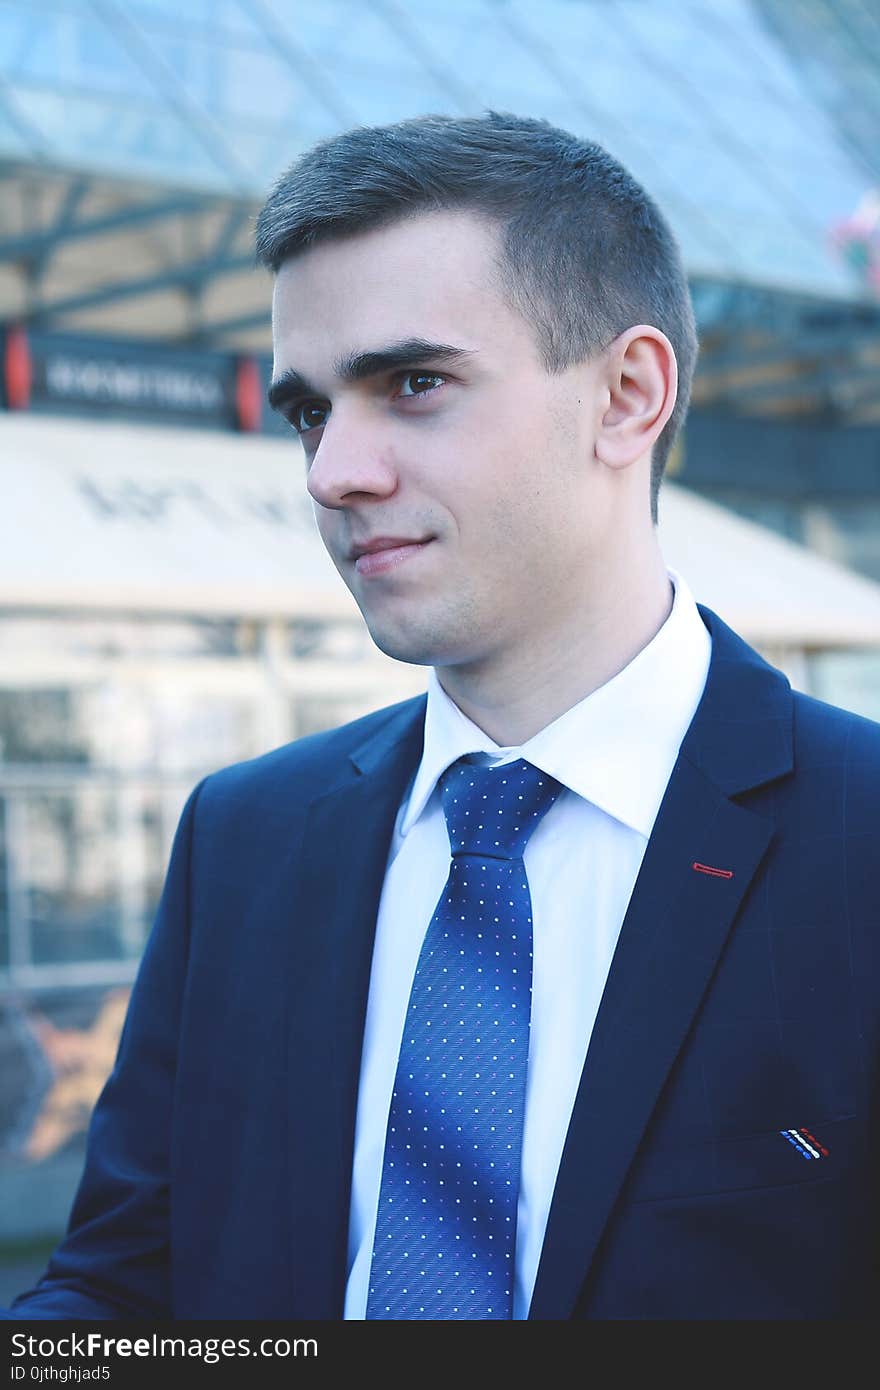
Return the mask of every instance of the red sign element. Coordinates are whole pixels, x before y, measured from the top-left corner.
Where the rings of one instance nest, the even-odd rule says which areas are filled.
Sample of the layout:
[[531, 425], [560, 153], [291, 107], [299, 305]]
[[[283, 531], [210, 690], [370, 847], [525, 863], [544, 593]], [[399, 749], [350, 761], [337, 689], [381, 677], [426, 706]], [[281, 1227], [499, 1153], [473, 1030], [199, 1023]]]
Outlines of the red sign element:
[[258, 365], [254, 358], [247, 357], [239, 359], [236, 370], [235, 393], [236, 418], [239, 430], [246, 432], [258, 432], [261, 427], [262, 405], [262, 390]]
[[14, 325], [8, 329], [5, 342], [3, 375], [7, 408], [11, 410], [25, 410], [29, 407], [32, 381], [31, 358], [26, 334], [22, 326]]

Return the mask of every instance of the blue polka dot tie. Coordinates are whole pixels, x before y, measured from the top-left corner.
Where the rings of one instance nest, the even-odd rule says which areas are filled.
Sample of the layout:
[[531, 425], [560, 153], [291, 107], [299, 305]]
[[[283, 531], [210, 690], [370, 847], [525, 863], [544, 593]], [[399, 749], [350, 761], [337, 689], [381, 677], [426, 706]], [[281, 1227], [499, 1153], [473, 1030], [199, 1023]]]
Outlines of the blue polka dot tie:
[[524, 760], [487, 767], [463, 757], [448, 768], [438, 783], [452, 852], [451, 870], [423, 942], [409, 1001], [389, 1116], [366, 1317], [370, 1319], [508, 1319], [512, 1316], [517, 1205], [529, 1032], [532, 954], [532, 910], [523, 857], [529, 837], [562, 789], [560, 783]]

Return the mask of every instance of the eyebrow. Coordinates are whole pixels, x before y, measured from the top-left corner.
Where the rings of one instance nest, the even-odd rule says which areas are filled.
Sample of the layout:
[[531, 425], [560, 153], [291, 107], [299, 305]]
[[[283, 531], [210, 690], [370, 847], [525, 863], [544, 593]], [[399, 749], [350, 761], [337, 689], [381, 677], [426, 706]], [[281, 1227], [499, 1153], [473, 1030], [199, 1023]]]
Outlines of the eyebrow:
[[[412, 338], [393, 343], [380, 349], [353, 353], [336, 361], [334, 368], [337, 378], [345, 382], [355, 382], [401, 368], [459, 361], [472, 355], [470, 350], [448, 344], [430, 342], [419, 338]], [[271, 409], [279, 410], [292, 401], [308, 396], [320, 397], [322, 393], [312, 386], [304, 376], [293, 368], [288, 368], [269, 385], [267, 399]]]

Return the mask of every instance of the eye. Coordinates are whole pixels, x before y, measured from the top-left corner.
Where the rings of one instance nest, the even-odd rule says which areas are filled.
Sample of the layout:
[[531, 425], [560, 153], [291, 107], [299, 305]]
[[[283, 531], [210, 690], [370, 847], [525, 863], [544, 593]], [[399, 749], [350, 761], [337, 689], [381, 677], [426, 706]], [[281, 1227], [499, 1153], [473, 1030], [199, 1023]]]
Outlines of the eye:
[[329, 412], [329, 406], [319, 401], [306, 401], [294, 407], [289, 416], [289, 423], [298, 434], [304, 434], [310, 430], [322, 427], [326, 422]]
[[399, 394], [402, 397], [409, 397], [417, 395], [422, 395], [444, 384], [445, 378], [439, 375], [416, 371], [411, 371], [404, 374], [401, 378]]

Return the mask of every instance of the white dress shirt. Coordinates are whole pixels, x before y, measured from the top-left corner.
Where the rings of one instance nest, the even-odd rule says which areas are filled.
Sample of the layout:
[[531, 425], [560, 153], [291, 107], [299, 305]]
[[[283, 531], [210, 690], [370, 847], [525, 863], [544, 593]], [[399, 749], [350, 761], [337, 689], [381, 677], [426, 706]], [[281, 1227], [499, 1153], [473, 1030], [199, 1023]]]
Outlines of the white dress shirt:
[[458, 708], [441, 686], [433, 669], [429, 675], [423, 755], [397, 817], [378, 914], [358, 1094], [349, 1235], [349, 1267], [344, 1318], [364, 1319], [388, 1117], [409, 995], [422, 942], [450, 869], [450, 845], [436, 782], [449, 765], [466, 753], [483, 752], [490, 763], [524, 758], [562, 783], [564, 789], [529, 839], [524, 856], [533, 909], [533, 987], [517, 1228], [513, 1317], [527, 1317], [564, 1142], [592, 1031], [616, 943], [652, 828], [682, 741], [702, 695], [710, 663], [711, 639], [685, 581], [669, 570], [675, 596], [670, 615], [655, 636], [622, 671], [518, 747], [500, 747]]

